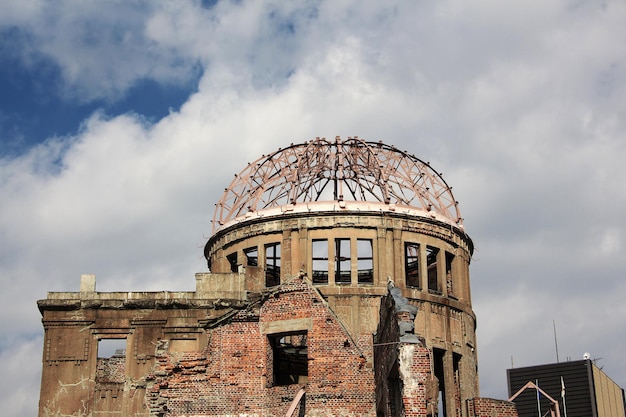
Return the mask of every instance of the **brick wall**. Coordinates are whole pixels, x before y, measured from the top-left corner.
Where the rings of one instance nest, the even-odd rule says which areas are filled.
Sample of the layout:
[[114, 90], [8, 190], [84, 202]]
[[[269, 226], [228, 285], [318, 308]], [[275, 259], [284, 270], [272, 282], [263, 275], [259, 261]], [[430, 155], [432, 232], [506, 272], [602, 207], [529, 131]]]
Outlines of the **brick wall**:
[[468, 415], [470, 417], [518, 417], [517, 409], [514, 403], [507, 401], [488, 398], [474, 398], [467, 401]]
[[[155, 370], [148, 378], [146, 399], [152, 415], [182, 416], [201, 415], [226, 416], [284, 416], [293, 399], [302, 386], [306, 389], [305, 405], [307, 415], [326, 416], [375, 416], [373, 370], [367, 365], [364, 351], [342, 326], [316, 290], [300, 279], [295, 279], [292, 283], [284, 285], [257, 305], [237, 313], [226, 323], [208, 330], [208, 342], [203, 352], [170, 353], [166, 341], [157, 349]], [[283, 334], [292, 331], [307, 332], [308, 381], [290, 385], [274, 385], [272, 347], [268, 338], [275, 333]], [[371, 351], [371, 337], [367, 348]], [[358, 342], [368, 344], [367, 339]]]

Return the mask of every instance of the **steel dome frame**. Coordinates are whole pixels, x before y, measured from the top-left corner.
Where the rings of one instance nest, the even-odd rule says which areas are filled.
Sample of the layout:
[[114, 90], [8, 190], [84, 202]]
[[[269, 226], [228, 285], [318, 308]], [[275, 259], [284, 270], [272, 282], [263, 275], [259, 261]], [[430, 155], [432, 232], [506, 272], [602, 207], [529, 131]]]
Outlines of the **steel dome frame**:
[[462, 225], [462, 217], [451, 189], [440, 174], [433, 169], [430, 164], [392, 146], [379, 142], [368, 142], [354, 136], [342, 141], [338, 136], [333, 142], [319, 137], [314, 140], [280, 149], [249, 164], [234, 178], [217, 203], [213, 218], [213, 232], [217, 231], [224, 225], [248, 213], [275, 207], [322, 201], [372, 201], [434, 211], [457, 225]]

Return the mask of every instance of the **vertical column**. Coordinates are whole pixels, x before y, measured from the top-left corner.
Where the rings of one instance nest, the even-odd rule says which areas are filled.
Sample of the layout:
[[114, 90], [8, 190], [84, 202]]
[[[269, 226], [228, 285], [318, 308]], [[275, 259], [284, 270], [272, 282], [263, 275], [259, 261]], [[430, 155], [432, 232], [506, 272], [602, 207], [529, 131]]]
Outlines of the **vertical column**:
[[283, 230], [282, 238], [281, 259], [281, 282], [282, 282], [292, 276], [293, 272], [292, 263], [292, 247], [291, 232], [288, 228], [288, 230]]
[[453, 355], [451, 350], [446, 350], [443, 356], [444, 387], [445, 403], [446, 410], [445, 411], [445, 416], [450, 417], [457, 417], [456, 403], [455, 396], [456, 391], [453, 364]]
[[389, 269], [392, 274], [392, 278], [397, 286], [401, 288], [406, 288], [405, 281], [403, 273], [403, 261], [400, 260], [404, 257], [402, 245], [402, 233], [401, 229], [394, 227], [393, 232], [393, 246], [391, 254], [391, 261], [393, 266], [393, 270]]
[[[387, 258], [388, 254], [393, 257], [393, 248], [388, 248], [387, 231], [385, 227], [379, 226], [377, 228], [377, 235], [376, 240], [374, 243], [374, 267], [375, 271], [374, 276], [374, 285], [379, 286], [386, 285], [389, 273], [388, 272], [388, 266]], [[392, 238], [391, 242], [393, 242]]]

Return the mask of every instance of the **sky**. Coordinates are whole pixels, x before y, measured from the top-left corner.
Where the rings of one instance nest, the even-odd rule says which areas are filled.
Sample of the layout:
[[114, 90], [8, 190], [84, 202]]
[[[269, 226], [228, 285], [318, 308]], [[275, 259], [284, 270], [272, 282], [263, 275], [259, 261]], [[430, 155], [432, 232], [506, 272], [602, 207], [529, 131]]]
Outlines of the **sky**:
[[44, 330], [36, 303], [50, 291], [78, 291], [80, 274], [96, 273], [98, 291], [195, 290], [194, 273], [208, 271], [201, 250], [212, 232], [212, 211], [224, 188], [247, 163], [282, 146], [319, 137], [353, 136], [394, 145], [432, 164], [451, 185], [476, 248], [470, 268], [473, 307], [478, 319], [478, 353], [481, 396], [507, 399], [506, 368], [560, 361], [581, 359], [586, 351], [619, 386], [626, 387], [626, 259], [625, 255], [626, 209], [626, 2], [619, 0], [476, 0], [388, 0], [271, 1], [263, 0], [88, 2], [73, 0], [0, 0], [0, 310], [0, 359], [3, 364], [0, 395], [4, 416], [37, 415]]

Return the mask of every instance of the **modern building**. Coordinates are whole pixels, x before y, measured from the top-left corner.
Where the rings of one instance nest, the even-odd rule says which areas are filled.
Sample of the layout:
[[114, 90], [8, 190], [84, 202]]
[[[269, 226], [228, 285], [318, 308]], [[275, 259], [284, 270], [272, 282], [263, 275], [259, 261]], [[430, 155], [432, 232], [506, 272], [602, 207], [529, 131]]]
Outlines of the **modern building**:
[[625, 407], [624, 390], [613, 381], [597, 366], [593, 360], [587, 359], [511, 369], [506, 370], [510, 397], [531, 381], [535, 386], [525, 390], [512, 400], [517, 406], [519, 417], [533, 417], [539, 414], [545, 415], [554, 401], [558, 403], [560, 416], [575, 417], [625, 417]]
[[[80, 292], [52, 293], [38, 303], [46, 330], [39, 416], [282, 416], [295, 414], [313, 416], [517, 416], [513, 403], [480, 398], [477, 368], [476, 317], [472, 310], [469, 269], [474, 245], [464, 229], [458, 204], [445, 180], [428, 163], [384, 143], [369, 142], [356, 138], [317, 139], [277, 150], [247, 165], [233, 180], [215, 206], [212, 235], [203, 250], [210, 271], [196, 274], [196, 292], [96, 292], [94, 275], [82, 276]], [[117, 354], [105, 354], [107, 343], [118, 342]]]

